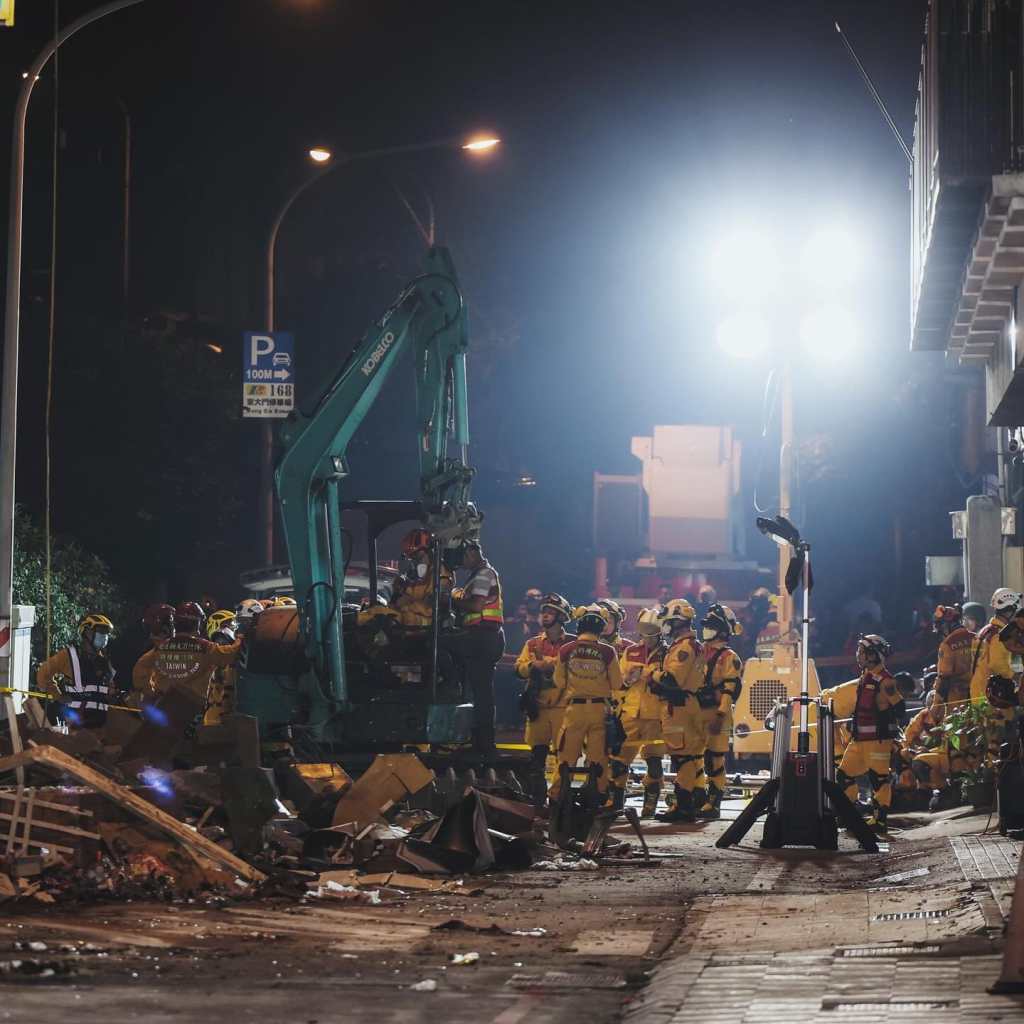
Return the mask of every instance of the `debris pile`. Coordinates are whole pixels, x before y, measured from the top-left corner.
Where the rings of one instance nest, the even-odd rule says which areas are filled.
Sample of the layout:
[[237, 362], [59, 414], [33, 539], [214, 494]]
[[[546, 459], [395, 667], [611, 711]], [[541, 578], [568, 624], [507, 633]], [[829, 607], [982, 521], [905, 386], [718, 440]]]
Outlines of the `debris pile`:
[[[118, 748], [44, 729], [35, 730], [25, 749], [0, 759], [0, 776], [19, 783], [0, 788], [0, 902], [115, 899], [242, 898], [265, 893], [308, 899], [376, 904], [392, 896], [416, 892], [467, 892], [459, 876], [495, 870], [594, 870], [603, 859], [615, 864], [632, 854], [632, 846], [606, 838], [613, 816], [599, 815], [551, 841], [546, 824], [515, 786], [499, 784], [493, 771], [481, 786], [455, 784], [452, 772], [439, 780], [415, 753], [379, 754], [355, 780], [340, 765], [279, 762], [272, 770], [260, 767], [258, 737], [246, 722], [226, 722], [213, 737], [202, 727], [192, 741], [188, 760], [180, 747], [140, 744], [145, 722]], [[173, 717], [181, 717], [172, 700], [165, 709]]]

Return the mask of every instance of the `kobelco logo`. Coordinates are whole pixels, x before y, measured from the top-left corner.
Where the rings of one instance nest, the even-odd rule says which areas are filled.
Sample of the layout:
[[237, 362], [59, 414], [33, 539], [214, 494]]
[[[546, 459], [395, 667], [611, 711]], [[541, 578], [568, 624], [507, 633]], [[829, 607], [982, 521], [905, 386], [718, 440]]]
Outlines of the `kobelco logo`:
[[382, 337], [378, 345], [361, 366], [361, 370], [364, 376], [370, 376], [375, 370], [395, 341], [395, 336], [393, 332], [388, 331]]

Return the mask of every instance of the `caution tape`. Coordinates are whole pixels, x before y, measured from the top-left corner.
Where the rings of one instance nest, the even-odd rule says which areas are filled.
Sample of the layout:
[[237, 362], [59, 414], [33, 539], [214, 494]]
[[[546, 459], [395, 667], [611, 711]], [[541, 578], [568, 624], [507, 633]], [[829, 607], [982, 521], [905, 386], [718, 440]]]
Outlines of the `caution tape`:
[[[43, 692], [10, 687], [0, 687], [0, 693], [17, 693], [22, 695], [59, 703], [68, 703], [67, 698], [62, 699], [50, 694]], [[107, 704], [108, 709], [122, 710], [140, 714], [142, 714], [142, 709], [123, 705], [113, 704]]]

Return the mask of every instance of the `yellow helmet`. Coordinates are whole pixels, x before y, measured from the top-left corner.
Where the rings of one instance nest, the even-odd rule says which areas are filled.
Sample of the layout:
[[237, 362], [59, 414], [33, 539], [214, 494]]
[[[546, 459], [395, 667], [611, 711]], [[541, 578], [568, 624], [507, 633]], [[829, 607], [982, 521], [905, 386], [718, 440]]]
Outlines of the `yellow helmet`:
[[289, 596], [280, 595], [274, 598], [273, 603], [273, 607], [297, 607], [297, 604], [294, 598]]
[[574, 611], [574, 618], [578, 623], [578, 632], [590, 632], [599, 635], [612, 620], [609, 611], [596, 603], [591, 605], [577, 607]]
[[677, 621], [692, 621], [695, 617], [695, 611], [691, 604], [686, 600], [682, 598], [677, 598], [669, 601], [664, 607], [661, 617], [662, 623]]
[[99, 630], [112, 634], [114, 631], [114, 626], [110, 619], [104, 615], [99, 613], [89, 613], [80, 619], [77, 628], [79, 636], [84, 636], [85, 630], [90, 630], [94, 631]]
[[237, 624], [235, 612], [226, 610], [218, 610], [210, 615], [207, 621], [207, 634], [208, 638], [212, 639], [214, 635], [226, 628], [233, 630], [237, 628]]

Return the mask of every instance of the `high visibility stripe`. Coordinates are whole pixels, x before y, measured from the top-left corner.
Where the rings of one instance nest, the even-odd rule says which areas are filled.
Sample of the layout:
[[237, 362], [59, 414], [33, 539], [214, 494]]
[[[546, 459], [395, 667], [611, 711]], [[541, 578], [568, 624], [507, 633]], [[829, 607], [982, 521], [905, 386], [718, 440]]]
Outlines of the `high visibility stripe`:
[[108, 689], [106, 685], [99, 683], [83, 683], [80, 660], [77, 650], [74, 646], [69, 646], [67, 650], [72, 671], [72, 685], [68, 694], [69, 698], [66, 702], [70, 707], [75, 708], [106, 710], [108, 706]]
[[495, 595], [489, 598], [481, 612], [472, 612], [465, 615], [463, 621], [464, 628], [480, 625], [484, 623], [499, 627], [503, 625], [503, 602], [500, 581], [498, 581]]

